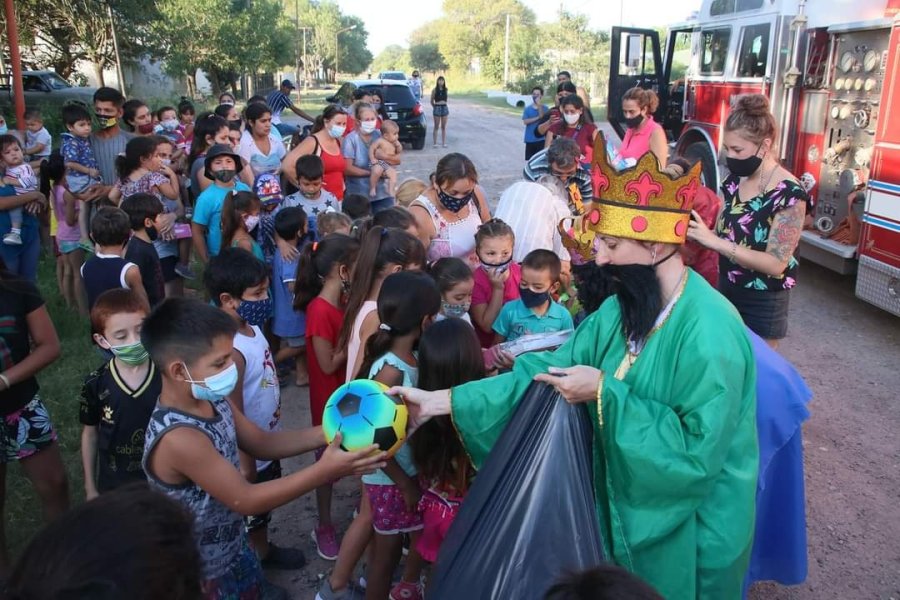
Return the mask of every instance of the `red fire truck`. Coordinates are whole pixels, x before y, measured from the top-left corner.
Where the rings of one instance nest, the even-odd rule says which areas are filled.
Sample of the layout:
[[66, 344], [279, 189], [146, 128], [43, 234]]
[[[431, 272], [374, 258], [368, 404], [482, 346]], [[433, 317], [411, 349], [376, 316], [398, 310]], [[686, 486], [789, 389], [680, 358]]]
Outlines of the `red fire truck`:
[[[767, 94], [779, 125], [778, 151], [783, 165], [796, 175], [814, 200], [815, 212], [801, 238], [800, 257], [844, 274], [856, 274], [856, 296], [900, 317], [900, 15], [899, 0], [705, 0], [700, 10], [689, 21], [670, 27], [663, 52], [657, 31], [632, 28], [613, 28], [608, 118], [621, 137], [625, 129], [620, 100], [625, 90], [636, 85], [656, 90], [661, 100], [656, 119], [663, 124], [676, 153], [703, 160], [705, 184], [718, 190], [724, 164], [720, 133], [734, 96], [750, 92]], [[672, 68], [680, 59], [687, 64], [685, 74], [676, 78]]]

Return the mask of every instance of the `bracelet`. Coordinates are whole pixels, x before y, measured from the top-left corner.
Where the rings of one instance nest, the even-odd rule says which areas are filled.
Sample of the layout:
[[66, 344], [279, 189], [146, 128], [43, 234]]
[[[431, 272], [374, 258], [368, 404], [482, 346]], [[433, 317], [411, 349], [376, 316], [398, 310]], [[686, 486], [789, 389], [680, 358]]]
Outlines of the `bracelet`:
[[732, 242], [731, 253], [730, 251], [729, 256], [728, 258], [731, 263], [736, 264], [736, 254], [738, 246], [737, 246], [736, 242]]
[[602, 401], [602, 395], [603, 387], [605, 376], [601, 370], [598, 384], [596, 393], [596, 397], [598, 416], [598, 424], [601, 429], [603, 428]]
[[8, 378], [4, 373], [0, 373], [0, 381], [2, 381], [5, 386], [4, 390], [5, 389], [7, 390], [11, 388], [11, 384]]

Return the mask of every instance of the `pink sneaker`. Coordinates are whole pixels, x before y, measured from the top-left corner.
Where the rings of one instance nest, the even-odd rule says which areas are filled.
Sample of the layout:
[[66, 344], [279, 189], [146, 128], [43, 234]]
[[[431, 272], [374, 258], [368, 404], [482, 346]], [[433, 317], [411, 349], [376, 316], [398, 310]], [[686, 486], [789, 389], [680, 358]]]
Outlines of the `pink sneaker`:
[[311, 534], [312, 539], [316, 546], [317, 552], [322, 559], [333, 561], [337, 559], [339, 550], [339, 545], [336, 538], [336, 533], [333, 526], [317, 526]]
[[394, 585], [390, 592], [389, 596], [390, 600], [424, 600], [423, 591], [420, 585], [416, 583], [407, 582], [402, 580]]

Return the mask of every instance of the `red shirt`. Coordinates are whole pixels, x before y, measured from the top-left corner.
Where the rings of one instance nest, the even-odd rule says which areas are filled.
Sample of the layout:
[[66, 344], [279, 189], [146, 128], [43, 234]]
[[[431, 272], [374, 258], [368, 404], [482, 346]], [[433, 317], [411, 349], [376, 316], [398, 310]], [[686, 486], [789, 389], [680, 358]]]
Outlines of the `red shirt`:
[[329, 397], [338, 387], [344, 383], [345, 366], [340, 365], [333, 374], [326, 374], [319, 365], [313, 346], [312, 337], [318, 337], [330, 342], [333, 347], [337, 346], [339, 336], [344, 315], [343, 311], [320, 297], [316, 297], [308, 305], [306, 311], [306, 328], [305, 332], [309, 378], [309, 393], [311, 418], [313, 426], [321, 425], [324, 408]]
[[[681, 247], [681, 253], [684, 263], [692, 268], [714, 287], [718, 287], [719, 256], [717, 252], [705, 248], [696, 242], [688, 241]], [[701, 186], [700, 190], [695, 198], [693, 209], [698, 212], [704, 222], [710, 229], [715, 230], [715, 223], [722, 206], [722, 201], [714, 191], [705, 186]]]
[[579, 160], [580, 163], [587, 165], [591, 163], [593, 155], [593, 137], [594, 133], [597, 129], [595, 125], [591, 123], [587, 123], [570, 128], [564, 120], [550, 127], [549, 132], [553, 133], [554, 137], [566, 137], [575, 140], [579, 147], [582, 154]]
[[[490, 280], [483, 268], [479, 267], [474, 272], [474, 285], [472, 299], [472, 306], [490, 303], [492, 288]], [[521, 278], [521, 268], [518, 263], [512, 262], [509, 267], [510, 275], [505, 282], [503, 290], [503, 305], [520, 297], [519, 289]], [[473, 319], [473, 324], [482, 346], [486, 348], [493, 345], [495, 334], [492, 330], [487, 332], [483, 331]]]

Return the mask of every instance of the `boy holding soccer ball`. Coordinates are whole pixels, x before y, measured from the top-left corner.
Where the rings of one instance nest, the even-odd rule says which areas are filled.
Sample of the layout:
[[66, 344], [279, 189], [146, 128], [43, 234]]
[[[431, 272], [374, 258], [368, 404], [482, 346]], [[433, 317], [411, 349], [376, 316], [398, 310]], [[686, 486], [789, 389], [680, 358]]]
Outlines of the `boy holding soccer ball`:
[[143, 465], [151, 485], [185, 504], [194, 513], [196, 540], [202, 562], [205, 598], [256, 596], [264, 582], [259, 560], [248, 544], [241, 516], [264, 514], [336, 478], [368, 472], [384, 466], [384, 453], [375, 453], [376, 445], [354, 452], [342, 452], [338, 435], [318, 463], [279, 479], [256, 484], [249, 483], [239, 472], [238, 450], [262, 460], [276, 460], [310, 451], [324, 444], [321, 427], [297, 431], [263, 431], [240, 412], [233, 411], [228, 400], [238, 384], [238, 370], [233, 357], [237, 321], [223, 311], [194, 299], [176, 298], [165, 300], [145, 319], [140, 338], [162, 376], [162, 392], [147, 428]]

